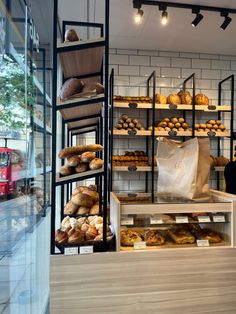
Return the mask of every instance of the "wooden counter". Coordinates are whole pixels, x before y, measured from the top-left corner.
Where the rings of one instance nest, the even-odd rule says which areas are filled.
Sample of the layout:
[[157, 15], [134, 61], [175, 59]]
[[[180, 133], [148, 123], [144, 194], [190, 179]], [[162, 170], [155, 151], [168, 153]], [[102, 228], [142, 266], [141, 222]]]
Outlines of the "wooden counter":
[[145, 314], [149, 313], [160, 314], [236, 314], [236, 248], [229, 247], [223, 248], [204, 248], [172, 249], [146, 252], [142, 251], [137, 252], [101, 253], [91, 255], [69, 256], [51, 256], [51, 314], [101, 314], [121, 314], [140, 313]]

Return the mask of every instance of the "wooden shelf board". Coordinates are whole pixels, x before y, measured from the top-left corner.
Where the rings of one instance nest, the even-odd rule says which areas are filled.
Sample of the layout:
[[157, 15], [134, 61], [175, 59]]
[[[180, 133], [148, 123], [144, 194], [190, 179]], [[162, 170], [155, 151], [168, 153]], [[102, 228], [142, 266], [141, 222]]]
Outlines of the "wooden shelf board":
[[[61, 100], [58, 96], [57, 101], [57, 105], [60, 110], [60, 108], [61, 105], [73, 105], [71, 106], [78, 104], [76, 105], [80, 106], [80, 102], [85, 101], [92, 100], [94, 104], [97, 100], [97, 104], [98, 103], [102, 102], [104, 98], [104, 94], [99, 94], [99, 95], [83, 97], [72, 98], [67, 100]], [[82, 96], [82, 93], [81, 94]]]
[[[130, 103], [134, 103], [137, 104], [137, 109], [152, 109], [152, 103], [135, 102], [115, 101], [114, 99], [113, 105], [114, 107], [119, 108], [127, 108], [131, 107], [129, 105]], [[176, 104], [177, 108], [175, 109], [170, 107], [173, 105], [167, 104], [160, 104], [156, 103], [155, 105], [155, 109], [176, 110], [192, 110], [192, 105], [180, 104]], [[229, 111], [231, 110], [231, 106], [225, 105], [217, 106], [216, 105], [214, 110], [210, 109], [209, 110], [207, 106], [200, 105], [202, 106], [195, 106], [195, 110], [198, 111], [214, 112], [223, 111]]]
[[[212, 137], [229, 137], [230, 135], [231, 134], [227, 131], [223, 131], [225, 132], [215, 132], [215, 136]], [[208, 136], [207, 132], [203, 132], [195, 131], [195, 136], [200, 137], [208, 137]]]
[[77, 130], [73, 130], [71, 131], [72, 135], [77, 133], [80, 132], [86, 132], [95, 131], [96, 127], [94, 126], [92, 127], [84, 127], [83, 129]]
[[65, 109], [61, 109], [60, 111], [65, 121], [66, 120], [76, 118], [80, 119], [89, 115], [93, 115], [100, 114], [102, 109], [103, 105], [102, 103], [97, 103], [93, 104], [89, 104], [72, 108]]
[[[112, 169], [113, 171], [118, 172], [150, 172], [151, 170], [151, 166], [137, 166], [136, 165], [137, 169], [136, 171], [132, 171], [128, 170], [128, 166], [113, 166]], [[155, 166], [155, 171], [157, 171], [157, 169]]]
[[[133, 136], [134, 135], [129, 135], [127, 130], [123, 130], [113, 129], [113, 135], [129, 136]], [[135, 136], [149, 136], [151, 135], [151, 131], [147, 130], [141, 131], [138, 130]]]
[[[177, 136], [191, 136], [192, 134], [192, 132], [190, 131], [178, 131], [176, 135]], [[155, 136], [170, 136], [168, 131], [155, 131]]]
[[63, 48], [70, 47], [74, 47], [73, 51], [64, 52], [60, 52], [59, 55], [63, 73], [65, 78], [67, 78], [97, 73], [101, 71], [105, 45], [96, 47], [91, 47], [80, 49], [87, 44], [100, 43], [104, 42], [104, 38], [100, 38], [96, 40], [70, 42], [62, 43], [57, 46], [58, 49]]
[[66, 181], [71, 180], [75, 180], [76, 182], [76, 179], [80, 179], [87, 176], [95, 176], [104, 172], [104, 170], [102, 167], [101, 169], [95, 170], [91, 170], [81, 173], [77, 173], [72, 175], [61, 177], [60, 177], [58, 172], [56, 175], [56, 183], [66, 183]]
[[89, 125], [95, 124], [98, 123], [99, 118], [87, 118], [89, 119], [79, 120], [75, 122], [72, 122], [68, 123], [68, 127], [69, 129], [77, 127], [78, 128], [84, 127], [85, 128]]

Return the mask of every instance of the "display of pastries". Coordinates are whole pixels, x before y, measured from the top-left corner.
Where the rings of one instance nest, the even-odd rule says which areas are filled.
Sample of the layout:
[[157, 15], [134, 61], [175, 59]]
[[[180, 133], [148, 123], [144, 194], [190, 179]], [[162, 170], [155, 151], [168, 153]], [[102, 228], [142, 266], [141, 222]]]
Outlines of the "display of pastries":
[[120, 241], [122, 246], [133, 246], [134, 244], [134, 243], [143, 241], [143, 240], [140, 233], [131, 229], [127, 229], [125, 230], [121, 230], [120, 237]]
[[126, 131], [134, 130], [136, 131], [141, 130], [145, 130], [145, 129], [139, 121], [140, 120], [136, 119], [137, 118], [131, 119], [128, 115], [124, 114], [123, 114], [118, 120], [115, 126], [116, 129], [121, 130], [128, 130]]
[[152, 246], [163, 245], [165, 243], [165, 239], [160, 233], [158, 230], [154, 230], [148, 229], [149, 230], [145, 230], [143, 234], [142, 233], [143, 239], [146, 243], [147, 246]]
[[208, 228], [202, 228], [198, 225], [190, 225], [191, 231], [194, 234], [197, 239], [202, 240], [208, 240], [210, 244], [211, 243], [218, 243], [222, 242], [222, 237], [219, 233]]
[[113, 166], [148, 166], [148, 155], [147, 157], [144, 151], [137, 151], [133, 152], [127, 151], [123, 154], [125, 155], [116, 155], [112, 156], [112, 157]]
[[[178, 131], [182, 131], [180, 132], [191, 130], [188, 123], [186, 122], [184, 118], [175, 116], [177, 117], [175, 117], [167, 118], [167, 117], [156, 123], [155, 128], [156, 131]], [[152, 127], [149, 127], [149, 130], [152, 130]]]
[[210, 120], [209, 120], [204, 123], [199, 123], [195, 124], [195, 130], [199, 132], [223, 132], [227, 129], [226, 128], [222, 122], [221, 120], [216, 120], [212, 119]]
[[186, 229], [180, 227], [178, 228], [172, 228], [168, 230], [168, 233], [172, 240], [177, 244], [193, 244], [195, 241], [195, 237]]

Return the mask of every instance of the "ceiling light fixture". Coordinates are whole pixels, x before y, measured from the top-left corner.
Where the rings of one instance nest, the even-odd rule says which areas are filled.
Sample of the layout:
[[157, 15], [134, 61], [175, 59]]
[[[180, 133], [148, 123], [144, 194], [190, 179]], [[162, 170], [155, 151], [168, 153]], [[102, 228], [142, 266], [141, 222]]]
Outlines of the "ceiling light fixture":
[[161, 21], [162, 25], [166, 25], [168, 22], [168, 14], [166, 10], [162, 12], [162, 14]]
[[200, 12], [200, 10], [192, 10], [192, 13], [195, 14], [196, 14], [196, 16], [194, 20], [193, 20], [191, 24], [192, 24], [193, 27], [195, 27], [200, 23], [203, 18], [203, 16]]
[[143, 10], [139, 8], [137, 12], [134, 17], [134, 20], [136, 24], [140, 24], [142, 22], [143, 14], [144, 14]]
[[223, 30], [225, 30], [231, 22], [232, 20], [233, 19], [228, 16], [228, 12], [221, 12], [221, 17], [222, 15], [225, 19], [221, 26], [219, 27]]

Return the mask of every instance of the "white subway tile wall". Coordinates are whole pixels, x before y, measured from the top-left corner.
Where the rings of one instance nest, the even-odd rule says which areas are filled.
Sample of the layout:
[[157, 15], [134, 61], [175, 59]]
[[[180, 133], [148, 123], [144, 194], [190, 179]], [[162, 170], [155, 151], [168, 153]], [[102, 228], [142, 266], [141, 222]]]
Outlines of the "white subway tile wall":
[[[114, 94], [117, 95], [137, 96], [146, 95], [146, 79], [155, 69], [156, 73], [156, 92], [160, 92], [166, 95], [173, 92], [177, 92], [181, 87], [184, 79], [194, 73], [196, 74], [196, 92], [202, 92], [208, 95], [211, 104], [218, 104], [218, 86], [219, 80], [236, 73], [236, 56], [197, 53], [179, 52], [168, 52], [153, 50], [138, 50], [110, 49], [110, 70], [114, 68], [115, 77], [114, 82]], [[113, 175], [113, 190], [117, 192], [125, 192], [129, 191], [136, 192], [145, 190], [145, 173], [125, 173], [120, 172]], [[114, 137], [114, 154], [121, 154], [126, 150], [145, 150], [146, 146], [145, 138], [136, 138]], [[118, 109], [114, 109], [114, 124], [121, 114], [127, 114], [132, 118], [137, 117], [146, 128], [146, 113], [144, 110]], [[197, 113], [196, 118], [196, 122], [204, 123], [207, 119], [217, 118], [217, 114], [203, 113]], [[226, 82], [223, 86], [223, 102], [230, 105], [230, 84]], [[221, 142], [221, 154], [229, 158], [229, 140], [226, 139]], [[217, 157], [217, 139], [211, 140], [211, 154]], [[212, 171], [210, 179], [211, 187], [216, 188], [217, 186], [216, 182], [217, 174]], [[171, 114], [164, 110], [157, 113], [156, 120]], [[230, 115], [226, 112], [223, 116], [225, 125], [229, 127], [230, 119]], [[223, 188], [223, 177], [221, 173], [221, 188]], [[180, 113], [175, 111], [171, 115], [177, 115]], [[187, 121], [190, 117], [190, 113], [186, 115]], [[88, 135], [86, 138], [92, 137]], [[149, 180], [149, 188], [151, 186]]]

